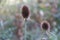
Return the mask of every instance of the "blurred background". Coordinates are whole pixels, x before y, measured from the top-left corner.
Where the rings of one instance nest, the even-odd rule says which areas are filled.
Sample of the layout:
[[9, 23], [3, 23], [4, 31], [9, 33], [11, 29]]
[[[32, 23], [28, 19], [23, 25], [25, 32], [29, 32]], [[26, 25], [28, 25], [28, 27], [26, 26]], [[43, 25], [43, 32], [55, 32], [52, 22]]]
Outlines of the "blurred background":
[[[16, 28], [14, 24], [13, 26], [14, 19], [16, 14], [22, 14], [22, 8], [24, 5], [28, 6], [28, 7], [30, 11], [31, 16], [30, 14], [30, 19], [31, 19], [36, 22], [36, 18], [36, 17], [40, 17], [38, 18], [37, 19], [40, 20], [36, 23], [46, 20], [49, 21], [49, 22], [51, 26], [51, 33], [55, 34], [55, 35], [57, 38], [57, 40], [60, 40], [60, 0], [0, 0], [0, 40], [16, 40], [18, 39], [14, 39], [15, 33], [14, 35], [13, 31], [14, 33], [17, 28]], [[28, 40], [34, 40], [36, 39], [32, 39], [28, 38], [30, 39], [25, 39]], [[31, 21], [27, 22], [30, 23], [30, 22]], [[31, 35], [33, 35], [32, 33]], [[52, 39], [54, 40], [54, 38]], [[39, 19], [39, 18], [40, 18], [41, 19]]]

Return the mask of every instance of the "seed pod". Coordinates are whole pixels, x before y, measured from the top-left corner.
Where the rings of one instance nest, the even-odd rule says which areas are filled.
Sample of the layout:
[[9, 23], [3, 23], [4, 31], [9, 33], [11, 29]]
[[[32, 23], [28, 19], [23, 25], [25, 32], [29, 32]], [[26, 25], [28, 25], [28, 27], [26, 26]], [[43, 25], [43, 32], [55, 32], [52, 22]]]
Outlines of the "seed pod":
[[29, 14], [29, 8], [28, 7], [24, 5], [22, 8], [22, 15], [24, 18], [28, 18]]
[[49, 22], [45, 21], [44, 20], [41, 24], [41, 29], [46, 31], [50, 31], [50, 26]]

